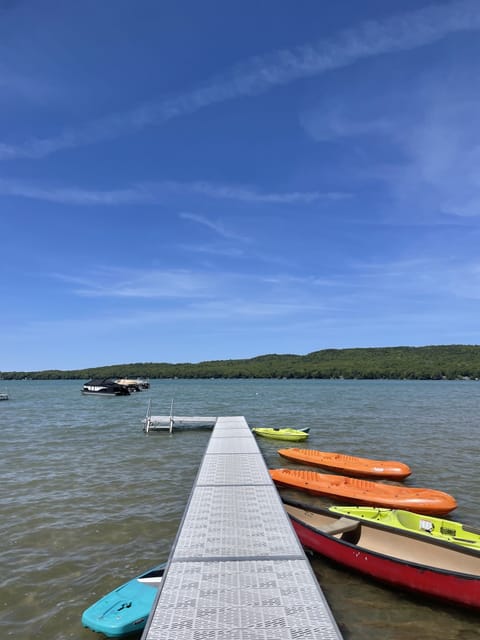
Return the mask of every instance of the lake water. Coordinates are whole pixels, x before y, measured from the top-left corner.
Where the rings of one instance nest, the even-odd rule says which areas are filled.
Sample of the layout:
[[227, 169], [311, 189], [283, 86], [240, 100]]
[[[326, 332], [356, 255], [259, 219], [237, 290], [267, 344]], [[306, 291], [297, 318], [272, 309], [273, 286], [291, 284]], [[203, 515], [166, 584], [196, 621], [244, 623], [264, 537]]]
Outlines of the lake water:
[[[140, 572], [167, 558], [211, 432], [199, 429], [171, 434], [142, 432], [142, 421], [151, 398], [153, 413], [168, 415], [174, 397], [176, 415], [244, 415], [250, 426], [311, 426], [308, 447], [382, 459], [397, 459], [409, 464], [414, 472], [405, 484], [440, 489], [455, 496], [459, 505], [451, 517], [474, 526], [480, 526], [478, 467], [480, 449], [479, 430], [480, 386], [479, 382], [234, 380], [154, 380], [150, 390], [127, 397], [105, 398], [81, 396], [82, 381], [0, 381], [0, 391], [8, 390], [11, 400], [0, 403], [0, 570], [0, 638], [47, 640], [94, 640], [99, 637], [81, 626], [81, 612], [99, 597]], [[404, 640], [411, 637], [426, 640], [477, 640], [480, 636], [480, 616], [393, 591], [315, 557], [311, 563], [346, 640]], [[259, 439], [259, 446], [270, 468], [289, 466], [276, 452], [282, 444]]]

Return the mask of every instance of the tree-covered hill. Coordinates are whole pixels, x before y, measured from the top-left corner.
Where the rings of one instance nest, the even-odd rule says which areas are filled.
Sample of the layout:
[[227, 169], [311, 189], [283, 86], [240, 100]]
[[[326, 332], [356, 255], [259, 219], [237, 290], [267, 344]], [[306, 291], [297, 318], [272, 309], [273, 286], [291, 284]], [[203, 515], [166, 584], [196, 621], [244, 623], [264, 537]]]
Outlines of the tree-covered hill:
[[198, 378], [335, 378], [358, 379], [480, 379], [480, 345], [447, 345], [442, 346], [333, 349], [317, 351], [304, 355], [287, 354], [283, 355], [274, 354], [264, 355], [248, 359], [207, 361], [198, 363], [144, 363], [122, 364], [77, 370], [60, 370], [0, 372], [0, 379], [86, 379], [94, 377]]

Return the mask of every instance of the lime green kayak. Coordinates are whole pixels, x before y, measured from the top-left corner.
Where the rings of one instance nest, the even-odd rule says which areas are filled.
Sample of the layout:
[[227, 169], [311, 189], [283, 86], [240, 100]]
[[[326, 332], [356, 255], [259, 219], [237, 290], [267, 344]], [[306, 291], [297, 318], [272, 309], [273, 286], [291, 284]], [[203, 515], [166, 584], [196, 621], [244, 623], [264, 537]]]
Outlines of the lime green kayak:
[[366, 521], [390, 528], [398, 529], [412, 533], [423, 535], [446, 542], [457, 544], [480, 551], [480, 530], [454, 521], [422, 515], [404, 510], [370, 507], [347, 507], [331, 506], [329, 510], [349, 517]]
[[252, 428], [252, 432], [260, 436], [272, 439], [298, 442], [306, 440], [308, 437], [308, 432], [302, 430], [290, 428]]

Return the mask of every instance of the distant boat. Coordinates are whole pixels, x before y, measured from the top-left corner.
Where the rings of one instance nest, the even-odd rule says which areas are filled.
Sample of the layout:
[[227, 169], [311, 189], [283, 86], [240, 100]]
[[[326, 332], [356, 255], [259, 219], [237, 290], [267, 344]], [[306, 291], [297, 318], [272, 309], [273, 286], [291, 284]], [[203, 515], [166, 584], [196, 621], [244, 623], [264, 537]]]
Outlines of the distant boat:
[[84, 611], [82, 615], [82, 624], [93, 631], [102, 633], [108, 637], [121, 637], [127, 634], [143, 630], [152, 607], [167, 564], [163, 563], [136, 577], [104, 596]]
[[114, 396], [121, 396], [130, 395], [128, 387], [117, 383], [113, 378], [105, 378], [103, 379], [92, 379], [83, 385], [82, 390], [83, 395]]
[[444, 515], [456, 508], [457, 504], [456, 500], [448, 494], [440, 491], [426, 488], [420, 488], [392, 485], [343, 476], [320, 473], [308, 470], [284, 469], [272, 469], [270, 474], [275, 484], [293, 489], [301, 490], [311, 494], [325, 496], [349, 504], [397, 508], [424, 514], [439, 515]]
[[130, 393], [142, 391], [147, 389], [150, 387], [150, 383], [146, 380], [142, 378], [118, 378], [114, 379], [116, 383], [127, 387]]
[[384, 461], [376, 460], [337, 453], [320, 451], [311, 449], [288, 448], [278, 450], [279, 455], [287, 459], [304, 464], [320, 467], [338, 473], [356, 477], [371, 478], [380, 478], [402, 480], [411, 475], [411, 469], [405, 463], [394, 461]]
[[284, 500], [284, 504], [298, 538], [305, 548], [322, 555], [344, 566], [385, 583], [397, 589], [403, 589], [458, 605], [480, 610], [480, 554], [476, 551], [457, 545], [411, 534], [405, 531], [389, 529], [367, 521], [354, 520], [321, 508]]
[[252, 428], [252, 432], [263, 437], [277, 440], [294, 441], [305, 441], [308, 437], [308, 427], [304, 429], [306, 430], [289, 428]]
[[9, 400], [9, 396], [7, 392], [0, 392], [0, 401], [4, 401]]
[[480, 529], [476, 528], [450, 520], [442, 519], [398, 509], [393, 509], [370, 507], [340, 506], [332, 506], [328, 509], [333, 512], [350, 518], [367, 521], [383, 527], [403, 530], [409, 533], [460, 545], [480, 552]]

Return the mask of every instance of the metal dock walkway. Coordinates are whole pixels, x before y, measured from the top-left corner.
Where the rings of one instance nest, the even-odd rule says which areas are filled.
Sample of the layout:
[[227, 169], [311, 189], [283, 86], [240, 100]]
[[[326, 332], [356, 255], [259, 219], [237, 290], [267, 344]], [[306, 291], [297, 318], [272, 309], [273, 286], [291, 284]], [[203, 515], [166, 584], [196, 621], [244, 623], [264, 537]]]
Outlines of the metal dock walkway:
[[341, 634], [285, 511], [251, 430], [243, 417], [219, 417], [214, 427], [183, 517], [160, 590], [142, 636], [142, 640], [341, 640]]

